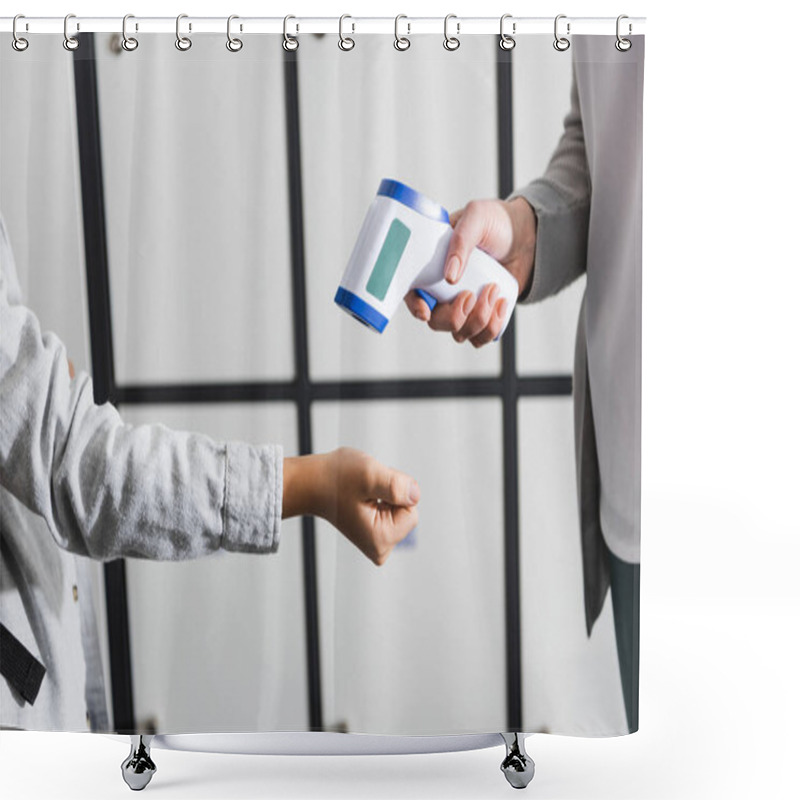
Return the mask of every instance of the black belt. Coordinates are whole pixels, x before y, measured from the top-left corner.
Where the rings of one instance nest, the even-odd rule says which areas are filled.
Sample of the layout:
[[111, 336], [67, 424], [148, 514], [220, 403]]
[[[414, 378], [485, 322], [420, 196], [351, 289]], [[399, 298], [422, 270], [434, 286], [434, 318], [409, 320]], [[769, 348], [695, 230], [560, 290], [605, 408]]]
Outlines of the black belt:
[[8, 629], [0, 622], [0, 673], [7, 679], [10, 684], [29, 704], [33, 704], [38, 694], [46, 669]]

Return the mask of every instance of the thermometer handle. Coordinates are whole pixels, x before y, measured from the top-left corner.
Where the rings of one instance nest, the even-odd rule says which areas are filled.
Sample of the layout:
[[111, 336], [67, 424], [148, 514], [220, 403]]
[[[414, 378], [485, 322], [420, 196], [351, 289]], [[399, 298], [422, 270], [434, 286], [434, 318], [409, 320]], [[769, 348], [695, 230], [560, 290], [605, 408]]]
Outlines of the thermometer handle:
[[492, 283], [498, 284], [499, 291], [496, 300], [504, 297], [507, 301], [506, 318], [503, 325], [504, 330], [516, 303], [519, 291], [518, 283], [511, 273], [490, 256], [479, 249], [475, 249], [469, 259], [461, 277], [455, 284], [451, 284], [442, 277], [432, 283], [415, 287], [416, 292], [432, 310], [438, 302], [449, 302], [465, 290], [469, 290], [477, 297], [485, 287]]

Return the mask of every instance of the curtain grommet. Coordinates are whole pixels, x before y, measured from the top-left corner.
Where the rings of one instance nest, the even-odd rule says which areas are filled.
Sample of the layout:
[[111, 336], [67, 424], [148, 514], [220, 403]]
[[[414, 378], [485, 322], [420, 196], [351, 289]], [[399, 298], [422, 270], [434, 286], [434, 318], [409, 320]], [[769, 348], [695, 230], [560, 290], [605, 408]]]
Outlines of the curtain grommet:
[[[283, 37], [284, 37], [282, 45], [285, 51], [289, 52], [293, 52], [297, 50], [299, 46], [299, 41], [296, 35], [290, 35], [288, 32], [288, 24], [289, 20], [297, 20], [293, 15], [288, 15], [284, 18], [283, 29]], [[299, 27], [296, 23], [296, 33], [299, 32]]]
[[[515, 47], [516, 43], [514, 38], [505, 33], [505, 19], [512, 19], [512, 14], [503, 14], [500, 19], [500, 23], [499, 48], [505, 51], [510, 51]], [[516, 34], [516, 23], [512, 21], [512, 34]]]
[[[64, 35], [63, 46], [67, 51], [74, 52], [80, 45], [80, 41], [75, 37], [70, 35], [68, 28], [69, 20], [77, 18], [75, 14], [70, 13], [65, 16], [64, 21]], [[79, 24], [77, 27], [79, 31]]]
[[[176, 19], [176, 38], [175, 45], [178, 50], [184, 53], [192, 47], [192, 41], [190, 37], [182, 35], [180, 29], [180, 23], [182, 19], [188, 18], [188, 14], [179, 14]], [[191, 32], [191, 23], [189, 23], [189, 32]]]
[[[455, 14], [448, 14], [444, 19], [444, 38], [443, 45], [446, 50], [452, 52], [458, 49], [461, 43], [458, 37], [460, 33], [460, 24]], [[456, 19], [456, 36], [449, 36], [449, 21], [452, 19]]]
[[240, 51], [243, 47], [243, 43], [241, 39], [232, 36], [231, 28], [232, 20], [239, 19], [239, 15], [230, 15], [227, 20], [226, 37], [227, 35], [226, 47], [230, 52], [235, 53]]
[[[13, 18], [12, 31], [12, 46], [15, 51], [20, 52], [24, 52], [29, 47], [29, 42], [26, 38], [19, 36], [17, 29], [18, 20], [25, 19], [25, 15], [19, 14]], [[27, 29], [27, 22], [26, 24], [26, 31]]]
[[408, 19], [405, 14], [396, 15], [395, 22], [395, 35], [394, 46], [396, 50], [403, 52], [409, 49], [411, 45], [411, 40], [407, 37], [410, 36], [410, 23], [406, 22], [407, 28], [407, 35], [402, 37], [399, 34], [399, 21], [402, 19]]
[[[622, 36], [621, 31], [621, 21], [630, 18], [626, 15], [621, 15], [617, 17], [616, 26], [616, 37], [615, 48], [620, 52], [626, 52], [630, 50], [632, 46], [631, 40]], [[632, 25], [628, 22], [628, 34], [632, 33]]]
[[[554, 24], [554, 37], [553, 48], [560, 52], [564, 52], [569, 49], [571, 42], [566, 36], [560, 36], [558, 29], [558, 24], [561, 19], [565, 19], [568, 17], [564, 14], [560, 14], [555, 17]], [[567, 21], [566, 30], [568, 36], [571, 32], [571, 23]]]
[[[137, 49], [139, 45], [138, 39], [134, 37], [128, 36], [127, 29], [127, 20], [136, 18], [132, 14], [128, 14], [123, 17], [121, 46], [126, 52], [131, 52]], [[135, 26], [135, 28], [138, 32], [138, 22]]]
[[[338, 45], [339, 49], [345, 52], [348, 52], [354, 49], [355, 45], [354, 39], [350, 36], [345, 37], [343, 33], [343, 24], [345, 19], [352, 19], [351, 15], [345, 14], [339, 18], [339, 38]], [[351, 34], [355, 33], [355, 23], [351, 23]]]

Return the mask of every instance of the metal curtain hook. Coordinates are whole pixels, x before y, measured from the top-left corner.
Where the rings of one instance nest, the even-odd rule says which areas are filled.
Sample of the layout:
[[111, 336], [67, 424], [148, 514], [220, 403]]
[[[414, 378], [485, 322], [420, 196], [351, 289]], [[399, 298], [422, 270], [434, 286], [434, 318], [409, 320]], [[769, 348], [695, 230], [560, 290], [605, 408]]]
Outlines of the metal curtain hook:
[[[512, 18], [512, 14], [503, 14], [500, 20], [500, 32], [499, 47], [503, 50], [507, 51], [513, 49], [516, 43], [514, 38], [508, 35], [504, 32], [505, 20]], [[512, 21], [512, 33], [516, 33], [516, 23]]]
[[[127, 36], [127, 21], [134, 18], [133, 14], [128, 14], [123, 17], [122, 28], [122, 38], [121, 45], [123, 49], [130, 52], [136, 50], [139, 44], [138, 39]], [[135, 28], [138, 32], [138, 23]]]
[[[395, 19], [395, 36], [394, 47], [399, 51], [406, 51], [411, 45], [410, 39], [406, 37], [401, 37], [399, 34], [399, 21], [402, 19], [408, 19], [406, 15], [400, 14]], [[407, 35], [410, 35], [410, 23], [407, 21]]]
[[[289, 20], [297, 20], [293, 15], [288, 15], [284, 18], [283, 33], [284, 37], [283, 46], [284, 49], [289, 52], [298, 50], [299, 42], [295, 35], [294, 37], [288, 33], [288, 24]], [[299, 27], [296, 23], [296, 32], [299, 32]]]
[[238, 52], [243, 48], [243, 43], [241, 39], [232, 36], [231, 27], [232, 21], [240, 18], [236, 15], [232, 15], [228, 17], [227, 23], [226, 34], [227, 35], [226, 48], [232, 53]]
[[452, 19], [457, 19], [456, 14], [448, 14], [444, 20], [444, 38], [443, 47], [449, 51], [456, 51], [460, 46], [460, 40], [456, 37], [460, 32], [460, 22], [456, 21], [456, 36], [450, 36], [448, 32], [449, 21]]
[[[349, 51], [353, 49], [355, 45], [354, 39], [350, 37], [344, 37], [343, 32], [343, 24], [345, 19], [353, 20], [349, 14], [343, 14], [339, 20], [339, 39], [338, 46], [343, 51]], [[355, 33], [355, 24], [353, 21], [351, 24], [352, 29], [351, 33]]]
[[[621, 15], [617, 18], [616, 27], [616, 39], [615, 46], [618, 51], [622, 52], [626, 52], [631, 49], [632, 44], [631, 39], [623, 38], [621, 34], [621, 20], [630, 18], [626, 15]], [[628, 27], [628, 34], [632, 33], [632, 26], [629, 22]]]
[[[184, 36], [181, 34], [180, 27], [181, 20], [188, 18], [188, 14], [179, 14], [176, 19], [176, 40], [175, 45], [177, 49], [184, 52], [191, 48], [192, 44], [192, 40], [188, 36]], [[191, 22], [189, 25], [189, 29], [191, 32]]]
[[69, 51], [74, 51], [80, 46], [80, 42], [76, 37], [70, 36], [68, 28], [69, 20], [76, 18], [76, 15], [70, 13], [65, 16], [64, 23], [64, 36], [63, 47]]
[[[18, 20], [25, 19], [24, 15], [18, 14], [13, 18], [12, 31], [13, 36], [12, 43], [13, 49], [19, 52], [25, 51], [28, 48], [29, 44], [28, 40], [18, 35], [17, 28]], [[27, 23], [26, 25], [26, 31], [27, 29]]]
[[[556, 50], [560, 52], [563, 52], [569, 49], [571, 43], [569, 39], [563, 36], [559, 36], [558, 27], [559, 20], [568, 18], [564, 14], [560, 14], [555, 17], [554, 26], [554, 40], [553, 45]], [[571, 30], [571, 26], [569, 22], [567, 22], [566, 29], [567, 34], [569, 35]]]

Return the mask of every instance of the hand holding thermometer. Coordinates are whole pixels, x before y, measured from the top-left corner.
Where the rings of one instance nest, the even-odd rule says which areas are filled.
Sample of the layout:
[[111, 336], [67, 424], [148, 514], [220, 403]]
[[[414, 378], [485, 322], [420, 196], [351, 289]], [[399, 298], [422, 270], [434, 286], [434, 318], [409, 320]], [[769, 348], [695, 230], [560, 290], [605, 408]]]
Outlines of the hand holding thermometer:
[[489, 255], [477, 248], [473, 251], [458, 282], [452, 285], [444, 277], [445, 259], [452, 232], [447, 211], [443, 207], [399, 181], [384, 178], [368, 211], [335, 298], [335, 302], [361, 322], [376, 331], [382, 332], [407, 292], [413, 288], [433, 310], [437, 302], [449, 302], [465, 289], [477, 296], [488, 284], [495, 283], [500, 288], [496, 300], [507, 299], [506, 315], [498, 338], [504, 331], [513, 312], [519, 291], [518, 283], [511, 273]]

